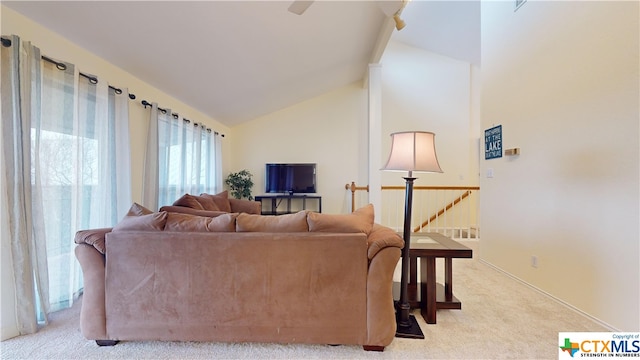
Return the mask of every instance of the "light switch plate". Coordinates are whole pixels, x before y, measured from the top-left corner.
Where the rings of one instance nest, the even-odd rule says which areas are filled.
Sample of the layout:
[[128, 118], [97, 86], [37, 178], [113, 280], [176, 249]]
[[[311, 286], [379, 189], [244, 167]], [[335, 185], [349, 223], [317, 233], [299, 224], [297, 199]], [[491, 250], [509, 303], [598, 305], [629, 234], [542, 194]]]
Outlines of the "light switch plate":
[[493, 178], [494, 176], [494, 172], [493, 168], [488, 168], [486, 173], [486, 177], [489, 178]]

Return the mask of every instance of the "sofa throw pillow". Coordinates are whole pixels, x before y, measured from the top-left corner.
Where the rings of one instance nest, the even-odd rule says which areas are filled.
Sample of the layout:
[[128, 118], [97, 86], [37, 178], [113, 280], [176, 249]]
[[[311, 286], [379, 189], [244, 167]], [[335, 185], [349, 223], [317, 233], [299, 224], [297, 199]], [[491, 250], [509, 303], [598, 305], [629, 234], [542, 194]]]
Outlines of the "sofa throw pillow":
[[238, 216], [236, 220], [236, 232], [308, 232], [307, 217], [307, 211], [301, 211], [297, 213], [276, 216], [241, 213]]
[[193, 195], [188, 194], [184, 194], [183, 196], [176, 200], [173, 204], [175, 206], [181, 206], [199, 210], [204, 210], [204, 208]]
[[223, 192], [213, 195], [205, 193], [201, 194], [200, 195], [200, 196], [204, 196], [209, 198], [213, 201], [220, 211], [229, 212], [231, 212], [231, 209], [228, 196], [228, 191], [223, 191]]
[[130, 208], [126, 216], [139, 216], [144, 215], [151, 214], [154, 212], [153, 211], [139, 204], [134, 202]]
[[119, 223], [115, 225], [112, 231], [114, 232], [121, 231], [129, 231], [133, 230], [144, 231], [162, 231], [165, 226], [167, 218], [167, 212], [158, 212], [140, 216], [125, 216]]
[[364, 233], [369, 234], [372, 228], [374, 221], [374, 209], [372, 204], [369, 204], [349, 214], [325, 214], [313, 212], [310, 212], [307, 217], [309, 231], [314, 232], [358, 233]]

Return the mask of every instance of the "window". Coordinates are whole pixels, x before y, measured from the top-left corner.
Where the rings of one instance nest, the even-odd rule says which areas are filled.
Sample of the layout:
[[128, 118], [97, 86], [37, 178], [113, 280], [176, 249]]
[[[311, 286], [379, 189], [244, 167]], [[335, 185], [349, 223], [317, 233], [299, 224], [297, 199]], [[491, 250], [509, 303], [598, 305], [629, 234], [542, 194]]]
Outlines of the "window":
[[166, 114], [162, 114], [158, 118], [158, 169], [159, 186], [158, 206], [171, 204], [185, 193], [195, 194], [216, 192], [216, 168], [215, 163], [216, 159], [215, 134], [200, 124], [195, 124], [188, 120], [175, 118]]

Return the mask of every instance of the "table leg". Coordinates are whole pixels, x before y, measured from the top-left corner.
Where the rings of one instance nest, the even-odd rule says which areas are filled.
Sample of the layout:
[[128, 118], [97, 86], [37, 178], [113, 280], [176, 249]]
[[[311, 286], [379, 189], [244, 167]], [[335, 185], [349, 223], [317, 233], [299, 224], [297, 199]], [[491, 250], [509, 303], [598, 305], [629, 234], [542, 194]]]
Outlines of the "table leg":
[[408, 286], [407, 290], [408, 292], [408, 299], [413, 308], [418, 305], [417, 286], [418, 286], [417, 277], [417, 257], [413, 256], [410, 256], [410, 273]]
[[421, 312], [423, 317], [428, 324], [436, 324], [436, 312], [437, 308], [436, 299], [436, 279], [435, 268], [436, 258], [431, 256], [427, 257], [421, 257]]
[[445, 282], [444, 286], [445, 292], [445, 300], [449, 302], [452, 301], [453, 297], [452, 288], [452, 258], [446, 258], [444, 259], [445, 265], [444, 263], [445, 269]]
[[411, 256], [410, 257], [410, 274], [409, 283], [412, 284], [417, 284], [417, 257]]

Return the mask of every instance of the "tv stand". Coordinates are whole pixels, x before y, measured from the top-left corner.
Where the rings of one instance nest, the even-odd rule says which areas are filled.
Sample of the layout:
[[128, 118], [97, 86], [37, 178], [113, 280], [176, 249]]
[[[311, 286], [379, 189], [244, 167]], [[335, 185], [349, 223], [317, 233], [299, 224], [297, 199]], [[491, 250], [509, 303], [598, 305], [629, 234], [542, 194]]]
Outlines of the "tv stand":
[[[309, 210], [321, 212], [321, 196], [316, 195], [294, 194], [272, 194], [268, 195], [256, 196], [254, 200], [261, 202], [262, 206], [262, 215], [280, 215], [293, 213], [304, 210]], [[307, 207], [307, 200], [313, 200], [317, 201], [317, 207], [309, 209]], [[286, 209], [278, 209], [282, 201], [286, 201]], [[301, 206], [295, 206], [295, 209], [292, 209], [292, 199], [294, 203], [299, 202]], [[267, 200], [266, 208], [265, 208], [263, 200]], [[271, 200], [269, 205], [268, 200]]]

